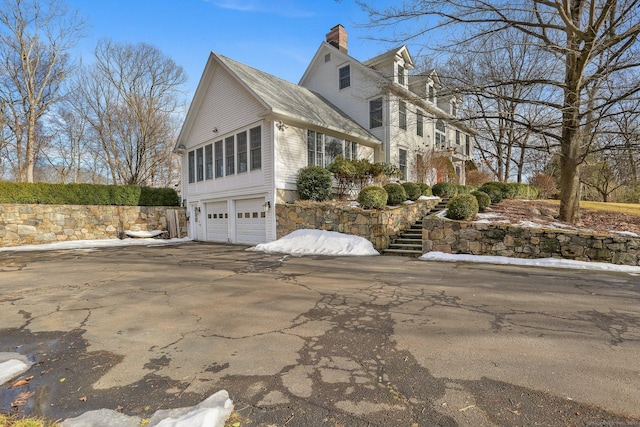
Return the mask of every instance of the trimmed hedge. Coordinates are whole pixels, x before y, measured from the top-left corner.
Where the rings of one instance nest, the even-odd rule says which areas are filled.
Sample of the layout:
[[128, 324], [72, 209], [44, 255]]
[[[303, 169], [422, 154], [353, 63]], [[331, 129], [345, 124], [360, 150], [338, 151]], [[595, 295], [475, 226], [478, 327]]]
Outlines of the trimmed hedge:
[[361, 190], [357, 197], [357, 201], [363, 209], [382, 209], [386, 206], [388, 198], [388, 194], [386, 190], [382, 187], [378, 186], [367, 186]]
[[428, 197], [433, 195], [432, 192], [431, 188], [428, 184], [424, 183], [418, 183], [418, 185], [420, 188], [421, 192], [423, 196]]
[[475, 196], [468, 194], [464, 194], [453, 197], [448, 203], [446, 217], [455, 220], [466, 220], [475, 216], [479, 210], [478, 202]]
[[454, 197], [457, 193], [457, 185], [452, 183], [446, 182], [440, 182], [432, 186], [432, 191], [433, 195], [444, 198]]
[[477, 199], [479, 210], [480, 212], [484, 212], [489, 205], [490, 207], [491, 201], [491, 200], [488, 194], [484, 192], [480, 191], [473, 191], [471, 194]]
[[[536, 187], [531, 185], [518, 183], [490, 182], [482, 185], [479, 190], [487, 193], [490, 197], [493, 203], [497, 203], [504, 199], [538, 199], [540, 195], [540, 190]], [[498, 190], [500, 193], [500, 198], [496, 194]]]
[[331, 199], [332, 195], [332, 186], [333, 184], [331, 172], [323, 167], [317, 166], [308, 166], [299, 170], [296, 182], [300, 200], [326, 201]]
[[403, 188], [404, 188], [406, 193], [407, 199], [414, 201], [418, 199], [422, 194], [420, 187], [416, 184], [411, 182], [405, 182], [401, 184]]
[[174, 189], [168, 188], [157, 188], [134, 186], [101, 185], [93, 184], [60, 184], [0, 182], [0, 203], [29, 204], [89, 205], [153, 206], [178, 206], [180, 203], [178, 195]]
[[384, 188], [388, 195], [387, 205], [398, 205], [402, 203], [407, 200], [406, 190], [399, 184], [391, 183], [385, 185]]

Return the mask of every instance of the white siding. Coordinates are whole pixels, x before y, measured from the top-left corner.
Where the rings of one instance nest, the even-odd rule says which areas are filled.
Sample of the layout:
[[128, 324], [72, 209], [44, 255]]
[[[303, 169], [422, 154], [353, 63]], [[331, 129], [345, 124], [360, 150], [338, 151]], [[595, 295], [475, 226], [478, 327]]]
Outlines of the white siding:
[[275, 185], [277, 189], [295, 190], [296, 177], [299, 170], [307, 166], [307, 130], [295, 127], [289, 127], [282, 131], [278, 131], [277, 140], [275, 147], [276, 166]]

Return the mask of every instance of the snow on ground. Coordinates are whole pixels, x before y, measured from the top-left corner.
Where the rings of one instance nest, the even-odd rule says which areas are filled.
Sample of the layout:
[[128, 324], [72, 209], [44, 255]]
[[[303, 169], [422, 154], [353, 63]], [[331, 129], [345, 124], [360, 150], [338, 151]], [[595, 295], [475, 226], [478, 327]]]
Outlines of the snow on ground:
[[193, 241], [189, 238], [158, 239], [150, 238], [127, 238], [122, 240], [117, 239], [78, 240], [52, 243], [33, 245], [27, 245], [11, 247], [4, 247], [0, 248], [0, 252], [7, 251], [30, 251], [53, 250], [78, 249], [88, 249], [110, 247], [135, 246], [143, 246], [162, 245], [184, 243]]
[[306, 229], [301, 229], [293, 232], [273, 242], [263, 243], [247, 250], [260, 251], [268, 253], [283, 253], [300, 256], [307, 255], [361, 256], [372, 255], [379, 255], [370, 242], [362, 237], [329, 231]]

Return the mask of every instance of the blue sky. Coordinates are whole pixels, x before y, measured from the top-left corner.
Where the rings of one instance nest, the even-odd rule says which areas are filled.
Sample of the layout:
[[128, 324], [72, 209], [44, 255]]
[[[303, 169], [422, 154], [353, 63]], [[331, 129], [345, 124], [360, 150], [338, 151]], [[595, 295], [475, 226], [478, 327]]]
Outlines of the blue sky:
[[[295, 83], [297, 83], [326, 34], [338, 22], [345, 27], [349, 36], [349, 53], [358, 59], [365, 60], [389, 49], [394, 45], [369, 39], [381, 34], [361, 26], [367, 22], [367, 16], [353, 0], [101, 0], [67, 0], [68, 4], [87, 18], [90, 25], [89, 36], [81, 42], [77, 50], [85, 63], [90, 63], [93, 49], [100, 38], [107, 37], [119, 42], [148, 43], [158, 48], [184, 68], [189, 78], [187, 86], [189, 100], [193, 96], [210, 51], [216, 52]], [[377, 0], [375, 5], [383, 5], [393, 0]]]

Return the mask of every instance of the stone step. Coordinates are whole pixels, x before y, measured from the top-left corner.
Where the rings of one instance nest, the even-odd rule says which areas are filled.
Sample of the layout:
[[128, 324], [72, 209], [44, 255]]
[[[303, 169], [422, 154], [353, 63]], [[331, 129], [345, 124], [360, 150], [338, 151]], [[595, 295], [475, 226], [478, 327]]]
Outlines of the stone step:
[[414, 257], [418, 257], [422, 255], [422, 251], [409, 250], [403, 249], [385, 249], [382, 254], [388, 255], [405, 256]]
[[422, 244], [412, 243], [393, 243], [388, 247], [391, 249], [409, 249], [422, 250]]
[[422, 244], [422, 239], [420, 238], [413, 238], [399, 237], [394, 240], [394, 243], [403, 243]]

